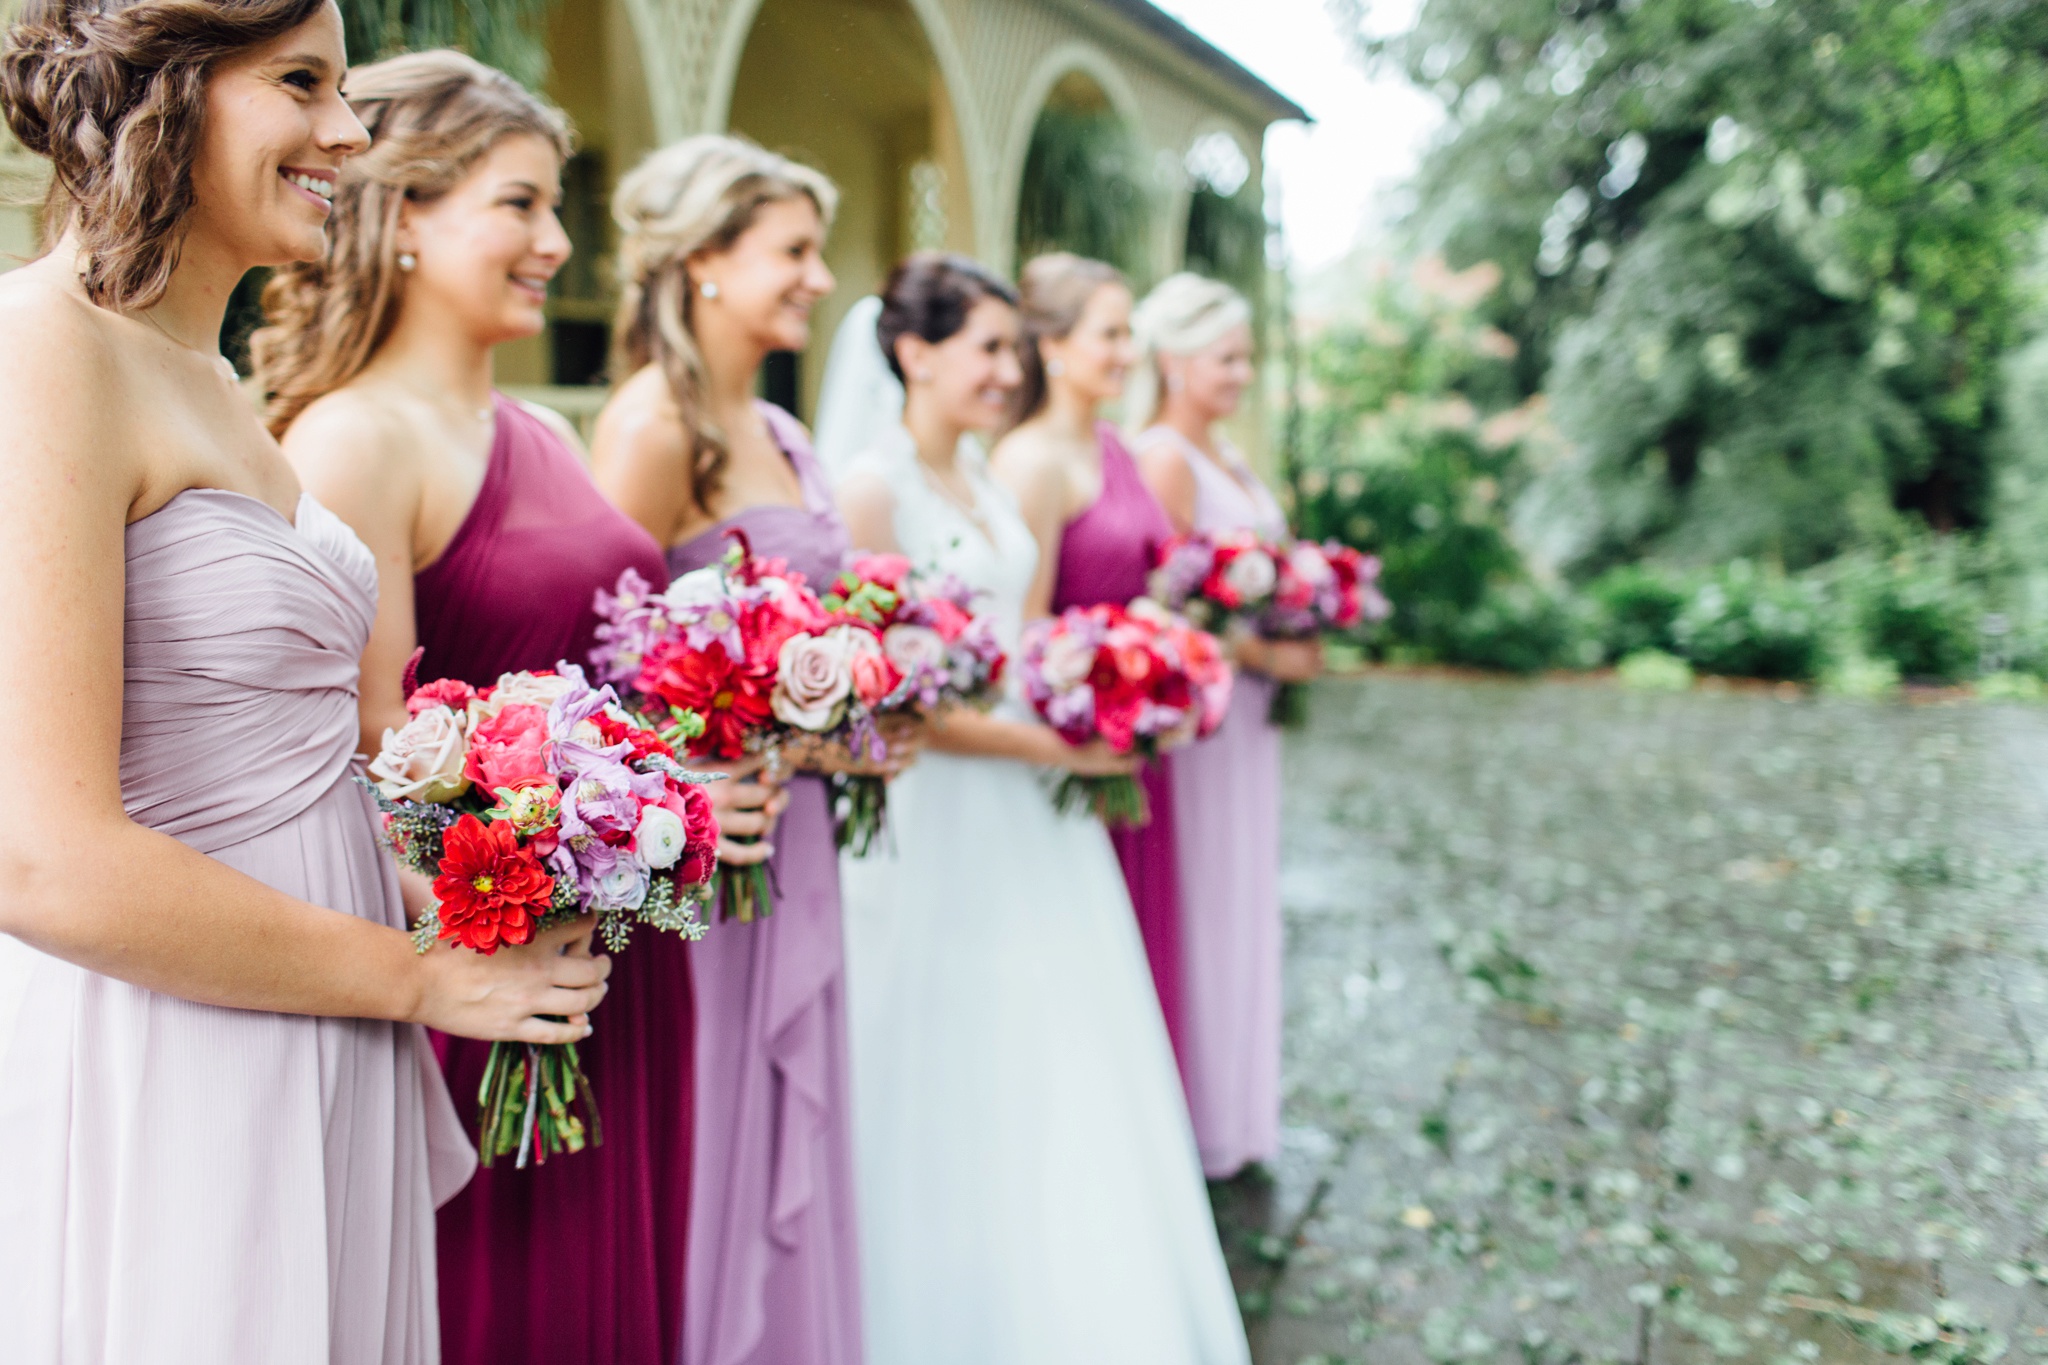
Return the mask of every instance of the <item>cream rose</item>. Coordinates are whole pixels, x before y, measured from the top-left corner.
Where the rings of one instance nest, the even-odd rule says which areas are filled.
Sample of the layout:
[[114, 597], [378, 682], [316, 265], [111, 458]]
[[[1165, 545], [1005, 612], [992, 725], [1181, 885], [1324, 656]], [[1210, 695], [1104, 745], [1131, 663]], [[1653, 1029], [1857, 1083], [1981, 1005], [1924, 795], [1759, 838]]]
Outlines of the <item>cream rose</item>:
[[814, 732], [827, 731], [841, 719], [853, 686], [852, 657], [861, 644], [855, 637], [869, 634], [843, 625], [818, 635], [796, 634], [784, 643], [778, 657], [778, 675], [770, 706], [776, 718], [798, 728]]
[[908, 624], [898, 624], [887, 627], [881, 639], [884, 655], [906, 676], [924, 669], [944, 670], [947, 663], [947, 648], [944, 638], [928, 627]]
[[469, 722], [463, 714], [435, 705], [415, 717], [399, 730], [385, 730], [381, 751], [367, 770], [388, 800], [407, 799], [431, 803], [450, 801], [471, 786], [463, 774], [468, 744]]
[[1259, 603], [1272, 593], [1277, 581], [1277, 568], [1272, 558], [1264, 551], [1253, 549], [1244, 552], [1231, 561], [1223, 573], [1224, 580], [1239, 594], [1241, 600], [1247, 604]]
[[558, 675], [504, 674], [488, 698], [480, 698], [470, 703], [471, 723], [479, 723], [494, 716], [506, 707], [515, 704], [534, 705], [545, 711], [572, 686], [571, 681]]
[[1070, 634], [1053, 636], [1047, 643], [1041, 659], [1041, 674], [1046, 685], [1056, 692], [1063, 692], [1077, 686], [1087, 679], [1093, 667], [1097, 650], [1095, 645]]
[[663, 870], [673, 867], [686, 849], [687, 837], [684, 823], [680, 816], [663, 806], [649, 805], [644, 808], [635, 834], [635, 850], [639, 863], [653, 870]]

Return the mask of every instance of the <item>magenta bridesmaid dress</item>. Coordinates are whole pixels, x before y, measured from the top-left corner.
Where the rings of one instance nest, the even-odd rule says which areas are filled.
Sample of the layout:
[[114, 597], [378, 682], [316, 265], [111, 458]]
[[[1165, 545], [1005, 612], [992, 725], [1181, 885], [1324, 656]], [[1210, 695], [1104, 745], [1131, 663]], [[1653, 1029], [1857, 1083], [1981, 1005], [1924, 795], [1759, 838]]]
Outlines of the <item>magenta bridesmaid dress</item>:
[[[692, 949], [698, 1005], [695, 1188], [682, 1365], [859, 1365], [863, 1357], [855, 1211], [839, 866], [826, 783], [816, 776], [797, 776], [773, 839], [774, 913], [752, 923], [716, 922]], [[676, 576], [715, 561], [726, 552], [728, 528], [744, 530], [756, 555], [781, 559], [818, 589], [840, 568], [849, 543], [804, 430], [787, 412], [763, 403], [771, 432], [794, 466], [803, 490], [803, 504], [749, 507], [669, 552], [669, 567]]]
[[[691, 1176], [693, 1004], [688, 954], [678, 937], [643, 930], [614, 962], [609, 992], [581, 1054], [599, 1106], [603, 1144], [520, 1171], [508, 1160], [483, 1171], [440, 1215], [440, 1299], [445, 1357], [454, 1365], [672, 1365], [681, 1340]], [[508, 672], [584, 662], [595, 638], [594, 593], [630, 566], [659, 587], [668, 577], [657, 541], [604, 500], [574, 452], [541, 420], [502, 395], [495, 400], [496, 434], [479, 497], [441, 556], [414, 579], [421, 680], [453, 676], [481, 687]], [[471, 1126], [488, 1043], [437, 1037], [451, 1089]]]
[[[202, 1005], [97, 974], [0, 935], [0, 1354], [18, 1365], [144, 1361], [164, 1365], [430, 1365], [438, 1359], [433, 1208], [458, 1190], [475, 1162], [421, 1028], [374, 1020], [305, 1017]], [[377, 578], [370, 551], [312, 497], [300, 498], [294, 523], [260, 500], [221, 490], [189, 489], [127, 528], [120, 781], [129, 817], [289, 895], [391, 927], [405, 923], [394, 866], [378, 845], [375, 809], [356, 781], [358, 663], [374, 618]], [[109, 893], [147, 898], [148, 887], [108, 887]]]
[[[1186, 1088], [1204, 1172], [1213, 1179], [1229, 1178], [1254, 1162], [1268, 1162], [1278, 1155], [1282, 1026], [1282, 926], [1279, 887], [1280, 799], [1280, 732], [1268, 719], [1275, 688], [1267, 677], [1239, 670], [1227, 719], [1214, 734], [1175, 753], [1173, 773], [1178, 824], [1178, 867], [1182, 889], [1181, 950]], [[1226, 471], [1170, 428], [1157, 425], [1138, 438], [1141, 448], [1165, 441], [1185, 458], [1196, 481], [1195, 530], [1250, 530], [1269, 540], [1281, 540], [1288, 530], [1279, 504], [1232, 446], [1220, 447], [1231, 468]]]
[[[1051, 610], [1107, 603], [1122, 605], [1144, 594], [1157, 549], [1172, 535], [1171, 521], [1141, 479], [1133, 459], [1110, 423], [1097, 424], [1104, 486], [1099, 499], [1063, 528]], [[1181, 890], [1176, 848], [1177, 817], [1172, 754], [1147, 765], [1141, 779], [1152, 813], [1148, 825], [1110, 832], [1130, 892], [1170, 1040], [1185, 1079], [1186, 1059], [1181, 946]]]

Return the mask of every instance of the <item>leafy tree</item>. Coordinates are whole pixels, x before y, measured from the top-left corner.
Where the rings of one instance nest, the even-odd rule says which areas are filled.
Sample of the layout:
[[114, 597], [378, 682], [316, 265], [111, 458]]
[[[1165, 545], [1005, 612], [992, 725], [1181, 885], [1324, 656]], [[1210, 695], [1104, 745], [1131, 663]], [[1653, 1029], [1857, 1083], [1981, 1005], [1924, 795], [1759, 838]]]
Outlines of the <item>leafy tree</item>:
[[1126, 128], [1106, 102], [1088, 105], [1055, 100], [1039, 115], [1027, 152], [1017, 218], [1018, 259], [1022, 262], [1045, 252], [1063, 250], [1108, 262], [1133, 275], [1142, 274], [1145, 258], [1145, 235], [1150, 206], [1143, 187], [1138, 155]]
[[507, 72], [531, 88], [539, 88], [548, 74], [545, 22], [557, 0], [341, 0], [346, 40], [353, 61], [363, 62], [405, 51], [441, 47], [458, 47], [480, 60]]
[[[2048, 199], [2048, 6], [2018, 0], [1429, 0], [1409, 35], [1361, 45], [1443, 96], [1453, 123], [1422, 169], [1413, 231], [1457, 261], [1497, 260], [1507, 273], [1490, 315], [1521, 346], [1514, 377], [1525, 393], [1547, 388], [1574, 452], [1538, 477], [1524, 512], [1570, 566], [1588, 572], [1649, 553], [1702, 563], [1755, 554], [1797, 566], [1894, 533], [1902, 513], [1942, 530], [1983, 525], [1992, 511], [2000, 357], [2015, 343], [2028, 302], [2021, 272]], [[1333, 0], [1362, 19], [1361, 0]]]

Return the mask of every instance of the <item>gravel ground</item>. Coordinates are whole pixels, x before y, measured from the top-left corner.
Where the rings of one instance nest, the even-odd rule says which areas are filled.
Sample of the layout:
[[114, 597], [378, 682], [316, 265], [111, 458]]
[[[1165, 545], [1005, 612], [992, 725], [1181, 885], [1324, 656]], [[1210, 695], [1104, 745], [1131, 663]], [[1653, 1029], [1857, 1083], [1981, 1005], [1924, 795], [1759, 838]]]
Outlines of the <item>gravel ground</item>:
[[1260, 1365], [1361, 1361], [1675, 1362], [2025, 1359], [2048, 1354], [2048, 886], [2041, 854], [2048, 810], [2048, 710], [1982, 705], [1918, 706], [1788, 699], [1767, 693], [1634, 694], [1598, 683], [1460, 681], [1383, 674], [1319, 687], [1310, 728], [1290, 736], [1284, 897], [1289, 939], [1286, 1147], [1274, 1169], [1213, 1190]]

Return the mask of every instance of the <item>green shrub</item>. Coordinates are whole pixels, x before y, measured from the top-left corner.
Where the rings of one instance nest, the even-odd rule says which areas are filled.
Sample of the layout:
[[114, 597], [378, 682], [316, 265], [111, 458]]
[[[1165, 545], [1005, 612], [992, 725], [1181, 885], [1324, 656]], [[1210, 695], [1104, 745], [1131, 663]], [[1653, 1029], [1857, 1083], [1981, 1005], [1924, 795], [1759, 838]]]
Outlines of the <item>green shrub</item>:
[[1618, 661], [1647, 650], [1673, 655], [1677, 646], [1671, 628], [1688, 601], [1689, 587], [1678, 577], [1640, 564], [1616, 568], [1590, 584], [1586, 592], [1600, 616], [1600, 638], [1605, 660]]
[[1761, 571], [1746, 561], [1737, 561], [1714, 572], [1698, 586], [1671, 626], [1676, 652], [1700, 671], [1722, 675], [1808, 682], [1818, 674], [1824, 660], [1823, 621], [1817, 594], [1809, 585]]
[[1587, 645], [1597, 646], [1580, 611], [1571, 602], [1530, 582], [1490, 586], [1478, 605], [1450, 623], [1435, 651], [1446, 662], [1523, 674], [1534, 673], [1556, 666], [1583, 667], [1597, 659], [1588, 657]]
[[1683, 660], [1658, 649], [1642, 649], [1629, 654], [1618, 663], [1617, 676], [1622, 685], [1630, 690], [1660, 692], [1682, 692], [1690, 689], [1694, 681], [1693, 669]]

